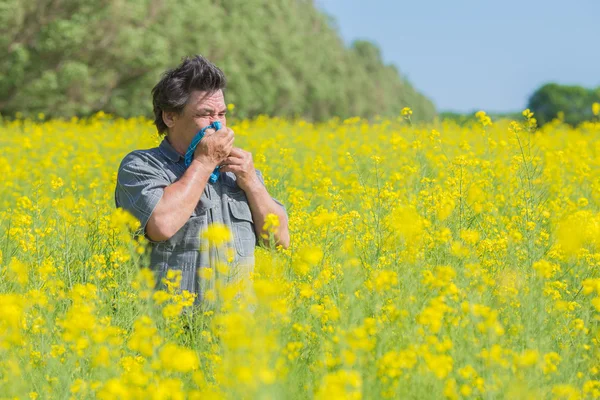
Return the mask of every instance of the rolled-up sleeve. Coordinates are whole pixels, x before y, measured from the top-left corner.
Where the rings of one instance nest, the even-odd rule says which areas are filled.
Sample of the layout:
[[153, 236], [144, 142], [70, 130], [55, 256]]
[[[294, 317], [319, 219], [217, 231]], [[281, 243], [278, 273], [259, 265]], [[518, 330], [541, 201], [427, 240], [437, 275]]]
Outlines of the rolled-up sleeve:
[[162, 169], [155, 163], [149, 161], [143, 154], [132, 152], [125, 157], [121, 163], [118, 172], [115, 193], [115, 199], [116, 207], [120, 207], [128, 211], [140, 221], [140, 233], [144, 233], [148, 221], [154, 210], [162, 197], [164, 192], [164, 188], [170, 184], [166, 175]]

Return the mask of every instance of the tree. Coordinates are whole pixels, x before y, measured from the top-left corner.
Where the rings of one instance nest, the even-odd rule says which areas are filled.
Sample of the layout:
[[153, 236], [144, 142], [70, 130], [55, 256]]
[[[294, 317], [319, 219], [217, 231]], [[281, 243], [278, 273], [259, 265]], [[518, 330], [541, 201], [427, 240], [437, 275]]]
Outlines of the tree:
[[533, 111], [539, 124], [541, 125], [550, 121], [558, 116], [560, 112], [564, 113], [564, 121], [570, 125], [574, 126], [584, 121], [592, 119], [592, 103], [600, 101], [600, 88], [594, 90], [588, 89], [578, 86], [567, 86], [550, 83], [544, 85], [535, 91], [529, 99], [528, 108]]

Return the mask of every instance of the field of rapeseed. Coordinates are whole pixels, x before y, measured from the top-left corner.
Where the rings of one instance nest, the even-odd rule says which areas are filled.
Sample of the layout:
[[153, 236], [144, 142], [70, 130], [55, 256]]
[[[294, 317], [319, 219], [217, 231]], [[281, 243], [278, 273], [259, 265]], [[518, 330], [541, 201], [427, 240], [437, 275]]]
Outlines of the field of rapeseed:
[[[217, 285], [203, 306], [188, 313], [191, 297], [178, 291], [178, 274], [168, 274], [166, 291], [154, 291], [144, 243], [131, 237], [137, 223], [128, 215], [114, 210], [114, 186], [119, 162], [131, 149], [155, 147], [159, 140], [150, 121], [143, 119], [117, 119], [101, 114], [87, 120], [54, 121], [17, 120], [0, 125], [0, 398], [137, 398], [170, 399], [395, 398], [572, 399], [600, 397], [600, 206], [600, 123], [590, 123], [573, 129], [556, 121], [536, 130], [534, 117], [526, 111], [521, 121], [493, 121], [480, 112], [477, 123], [464, 127], [440, 122], [426, 126], [412, 126], [408, 109], [395, 120], [334, 120], [323, 124], [263, 118], [235, 123], [236, 145], [252, 152], [272, 196], [287, 204], [292, 242], [288, 250], [257, 249], [255, 274], [252, 281]], [[228, 268], [224, 264], [216, 270], [203, 269], [203, 279], [224, 274]], [[209, 233], [207, 239], [216, 247], [222, 235]]]

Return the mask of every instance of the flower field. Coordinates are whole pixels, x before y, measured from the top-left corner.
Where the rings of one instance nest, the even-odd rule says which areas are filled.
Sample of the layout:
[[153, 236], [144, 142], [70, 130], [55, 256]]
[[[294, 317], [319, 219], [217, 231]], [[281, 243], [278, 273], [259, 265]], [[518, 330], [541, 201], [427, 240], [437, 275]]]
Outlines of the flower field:
[[[168, 274], [166, 291], [155, 291], [145, 242], [132, 236], [137, 221], [114, 207], [114, 188], [119, 161], [132, 149], [155, 147], [160, 142], [151, 121], [144, 119], [116, 119], [100, 113], [87, 120], [14, 120], [0, 124], [0, 398], [295, 399], [447, 398], [452, 399], [599, 399], [600, 393], [600, 122], [587, 123], [575, 129], [556, 121], [536, 130], [534, 116], [526, 110], [521, 121], [493, 121], [481, 111], [476, 122], [464, 127], [446, 121], [414, 126], [408, 108], [396, 119], [367, 121], [357, 118], [317, 124], [264, 117], [234, 122], [235, 145], [251, 152], [271, 195], [285, 204], [290, 218], [291, 247], [287, 250], [258, 248], [252, 281], [217, 285], [201, 308], [190, 309], [191, 295], [178, 291], [178, 274]], [[202, 279], [217, 278], [228, 270], [225, 264], [215, 270], [202, 269]], [[217, 247], [221, 232], [207, 237]]]

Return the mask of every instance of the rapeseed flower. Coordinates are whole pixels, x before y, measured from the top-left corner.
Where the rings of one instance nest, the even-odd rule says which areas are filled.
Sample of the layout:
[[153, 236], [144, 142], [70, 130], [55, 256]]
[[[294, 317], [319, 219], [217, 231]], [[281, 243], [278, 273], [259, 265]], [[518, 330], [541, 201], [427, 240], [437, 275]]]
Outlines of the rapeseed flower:
[[[600, 394], [597, 342], [600, 313], [600, 279], [595, 272], [600, 266], [600, 170], [598, 166], [600, 127], [594, 122], [572, 129], [558, 119], [539, 128], [531, 110], [525, 110], [522, 121], [493, 120], [483, 111], [463, 127], [445, 120], [423, 126], [410, 123], [412, 110], [406, 108], [393, 120], [354, 118], [317, 123], [265, 117], [233, 122], [237, 145], [252, 152], [255, 166], [262, 171], [269, 193], [287, 206], [292, 244], [287, 250], [256, 247], [256, 266], [246, 279], [229, 279], [235, 270], [232, 233], [222, 226], [210, 226], [201, 240], [226, 256], [212, 268], [202, 267], [197, 278], [202, 304], [193, 307], [194, 294], [179, 290], [182, 277], [178, 269], [149, 270], [147, 243], [134, 216], [113, 208], [116, 171], [122, 157], [133, 149], [155, 147], [161, 141], [146, 118], [121, 119], [102, 113], [86, 119], [57, 120], [19, 119], [0, 123], [0, 133], [6, 140], [0, 159], [4, 189], [0, 195], [0, 392], [8, 397], [183, 398], [441, 398], [528, 397], [595, 398]], [[280, 221], [270, 215], [262, 229], [268, 233], [278, 228]]]

